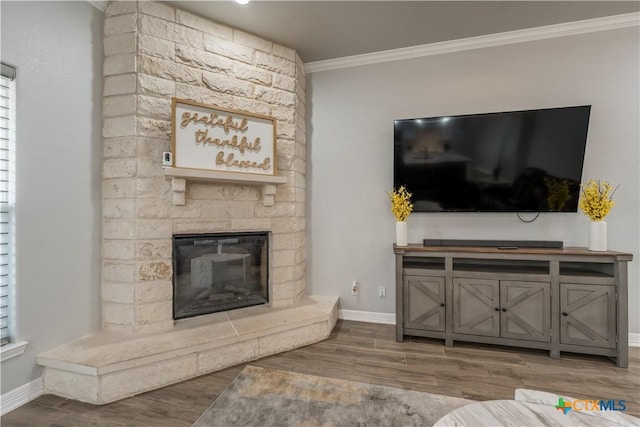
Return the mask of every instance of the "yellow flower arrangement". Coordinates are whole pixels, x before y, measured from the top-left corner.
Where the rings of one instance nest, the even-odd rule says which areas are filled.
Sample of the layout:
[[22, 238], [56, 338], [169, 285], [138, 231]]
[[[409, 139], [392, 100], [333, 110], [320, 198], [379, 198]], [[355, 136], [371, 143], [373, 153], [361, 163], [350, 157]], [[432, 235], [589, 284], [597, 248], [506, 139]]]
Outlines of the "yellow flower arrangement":
[[617, 188], [613, 188], [607, 181], [600, 182], [593, 179], [582, 185], [581, 199], [579, 205], [584, 214], [589, 217], [592, 221], [601, 221], [608, 215], [615, 204], [615, 202], [612, 198]]
[[395, 217], [398, 222], [404, 222], [412, 211], [413, 207], [411, 200], [412, 194], [407, 192], [405, 186], [401, 186], [397, 191], [394, 187], [391, 192], [386, 192], [391, 201], [391, 210]]

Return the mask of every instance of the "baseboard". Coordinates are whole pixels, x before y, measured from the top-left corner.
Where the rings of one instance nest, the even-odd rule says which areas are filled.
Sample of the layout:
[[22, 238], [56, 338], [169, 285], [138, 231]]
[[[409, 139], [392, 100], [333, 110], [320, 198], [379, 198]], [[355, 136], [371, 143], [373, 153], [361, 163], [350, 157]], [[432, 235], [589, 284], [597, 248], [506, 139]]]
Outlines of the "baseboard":
[[[373, 312], [353, 310], [338, 310], [338, 319], [357, 321], [381, 324], [395, 325], [395, 313], [389, 313]], [[629, 347], [640, 347], [640, 333], [629, 333], [628, 341]]]
[[26, 384], [4, 394], [0, 398], [0, 417], [23, 405], [37, 398], [43, 394], [43, 382], [41, 377], [40, 377]]
[[338, 319], [357, 321], [381, 324], [386, 324], [395, 325], [395, 313], [389, 313], [373, 312], [353, 310], [338, 310]]

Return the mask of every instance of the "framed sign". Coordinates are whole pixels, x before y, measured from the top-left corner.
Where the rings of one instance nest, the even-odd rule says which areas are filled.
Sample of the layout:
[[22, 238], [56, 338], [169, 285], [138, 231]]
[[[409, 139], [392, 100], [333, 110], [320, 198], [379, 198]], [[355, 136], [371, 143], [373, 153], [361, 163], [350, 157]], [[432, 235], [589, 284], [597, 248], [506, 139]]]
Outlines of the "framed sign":
[[172, 98], [172, 137], [173, 167], [217, 171], [271, 175], [276, 175], [276, 124], [274, 118], [226, 109], [182, 99]]

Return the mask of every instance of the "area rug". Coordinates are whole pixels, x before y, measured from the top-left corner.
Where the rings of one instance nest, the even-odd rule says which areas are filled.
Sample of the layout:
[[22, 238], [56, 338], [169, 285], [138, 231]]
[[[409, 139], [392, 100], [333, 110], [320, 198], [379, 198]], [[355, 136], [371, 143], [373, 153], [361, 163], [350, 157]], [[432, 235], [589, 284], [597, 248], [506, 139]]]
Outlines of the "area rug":
[[192, 427], [269, 426], [323, 427], [340, 426], [430, 426], [451, 410], [472, 402], [465, 399], [393, 388], [256, 367], [247, 365], [234, 381], [197, 420]]

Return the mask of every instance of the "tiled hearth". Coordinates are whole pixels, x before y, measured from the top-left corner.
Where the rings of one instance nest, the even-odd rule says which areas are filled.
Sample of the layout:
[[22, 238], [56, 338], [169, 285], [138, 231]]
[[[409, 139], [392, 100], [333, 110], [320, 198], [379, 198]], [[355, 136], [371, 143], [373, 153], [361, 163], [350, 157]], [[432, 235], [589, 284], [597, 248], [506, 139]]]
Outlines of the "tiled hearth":
[[[103, 206], [102, 331], [39, 355], [38, 362], [44, 366], [44, 391], [92, 403], [105, 403], [236, 364], [318, 341], [328, 337], [336, 321], [337, 297], [305, 296], [306, 236], [306, 179], [305, 86], [304, 65], [295, 51], [254, 36], [207, 20], [160, 2], [109, 2], [105, 14], [104, 34], [103, 153]], [[258, 185], [240, 179], [220, 180], [187, 175], [177, 176], [162, 169], [162, 152], [170, 150], [170, 104], [173, 97], [276, 118], [277, 176]], [[269, 233], [268, 292], [270, 304], [175, 321], [172, 310], [172, 236], [186, 234], [248, 232]]]

